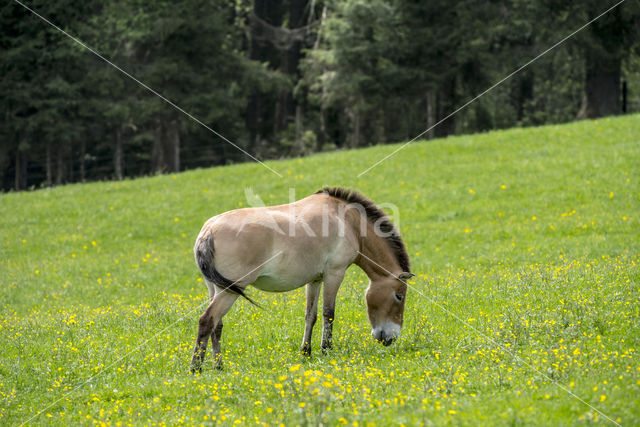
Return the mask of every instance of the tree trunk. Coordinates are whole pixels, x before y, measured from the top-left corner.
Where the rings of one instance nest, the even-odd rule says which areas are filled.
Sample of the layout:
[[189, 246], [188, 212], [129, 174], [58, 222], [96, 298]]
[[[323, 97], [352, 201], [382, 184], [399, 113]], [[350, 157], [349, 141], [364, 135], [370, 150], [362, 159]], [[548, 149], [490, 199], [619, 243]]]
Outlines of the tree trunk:
[[[437, 114], [438, 120], [441, 120], [450, 115], [455, 110], [456, 95], [456, 80], [455, 75], [449, 77], [444, 80], [440, 89], [438, 92], [436, 101], [438, 113]], [[435, 136], [443, 137], [454, 134], [456, 126], [455, 115], [453, 115], [440, 123], [439, 125], [434, 128], [434, 132]]]
[[435, 110], [434, 106], [435, 102], [434, 98], [434, 94], [432, 90], [427, 90], [425, 98], [426, 100], [426, 107], [427, 129], [429, 129], [426, 134], [427, 139], [430, 140], [434, 138], [434, 131], [432, 128], [435, 123]]
[[606, 16], [589, 26], [588, 31], [591, 42], [585, 46], [585, 79], [583, 101], [577, 118], [593, 118], [621, 114], [621, 70], [622, 58], [629, 52], [624, 40], [631, 36], [624, 34], [630, 31], [629, 24], [623, 17], [622, 6], [614, 9]]
[[56, 185], [62, 185], [64, 181], [65, 177], [65, 166], [63, 148], [63, 144], [58, 144], [58, 147], [56, 155], [56, 176], [55, 181]]
[[[259, 89], [255, 89], [249, 97], [246, 113], [246, 124], [249, 135], [249, 141], [248, 150], [251, 154], [256, 153], [263, 138], [273, 133], [274, 126], [270, 129], [264, 129], [264, 127], [274, 123], [276, 112], [273, 107], [274, 102], [266, 97]], [[280, 55], [275, 48], [264, 41], [262, 27], [252, 20], [250, 24], [249, 58], [261, 63], [268, 62], [274, 68], [278, 66]], [[255, 16], [274, 26], [281, 26], [284, 13], [281, 0], [253, 0], [253, 12]], [[222, 164], [226, 163], [226, 157], [222, 159]], [[227, 153], [226, 149], [221, 152]]]
[[317, 139], [317, 145], [315, 151], [317, 152], [321, 151], [328, 139], [327, 130], [327, 110], [323, 101], [321, 106], [320, 113], [320, 132]]
[[302, 107], [299, 103], [297, 106], [296, 104], [295, 119], [295, 131], [294, 156], [304, 155], [308, 147], [304, 147], [302, 139], [303, 133], [303, 116]]
[[[320, 109], [320, 130], [317, 138], [315, 150], [317, 152], [321, 151], [328, 139], [327, 128], [327, 86], [323, 81], [322, 86], [322, 93]], [[313, 50], [317, 50], [320, 45], [321, 35], [327, 15], [327, 5], [325, 4], [322, 9], [320, 21], [318, 25], [317, 37], [314, 43]], [[313, 0], [310, 6], [309, 25], [313, 16], [314, 4]]]
[[597, 55], [595, 52], [587, 51], [586, 56], [586, 69], [585, 90], [581, 107], [577, 118], [594, 118], [620, 114], [621, 110], [621, 94], [620, 90], [621, 80], [621, 59], [618, 57], [611, 57], [607, 55]]
[[289, 93], [285, 89], [278, 94], [275, 111], [276, 111], [273, 129], [274, 136], [287, 129], [288, 120], [290, 116], [289, 111], [288, 113], [289, 108], [293, 103], [292, 99]]
[[156, 126], [154, 130], [154, 138], [152, 143], [151, 152], [151, 169], [152, 173], [160, 173], [163, 171], [164, 159], [164, 152], [163, 145], [165, 131], [164, 126], [162, 120], [158, 119], [156, 121]]
[[117, 126], [115, 134], [115, 138], [114, 163], [114, 168], [115, 176], [116, 180], [123, 180], [123, 153], [122, 130], [122, 126]]
[[519, 76], [517, 83], [516, 106], [516, 112], [517, 120], [520, 124], [524, 118], [525, 114], [525, 107], [527, 102], [533, 99], [534, 79], [533, 71], [527, 70]]
[[83, 182], [85, 181], [86, 175], [85, 156], [86, 158], [86, 140], [83, 138], [81, 142], [80, 149], [80, 160], [79, 158], [80, 169], [79, 174], [80, 172], [80, 181]]
[[16, 150], [15, 167], [15, 182], [14, 180], [15, 189], [18, 191], [26, 189], [27, 185], [28, 172], [27, 169], [27, 152], [21, 150], [19, 145]]
[[382, 143], [386, 142], [385, 115], [384, 108], [380, 107], [376, 111], [375, 116], [374, 125], [374, 137], [371, 143], [375, 144]]
[[247, 105], [246, 116], [246, 124], [249, 135], [249, 139], [248, 152], [255, 156], [259, 141], [261, 138], [259, 118], [260, 104], [261, 96], [260, 92], [256, 90], [255, 92], [250, 95]]
[[350, 148], [356, 148], [360, 146], [360, 112], [356, 110], [352, 110], [350, 115], [352, 119], [352, 130]]
[[[293, 95], [292, 90], [283, 90], [279, 95], [277, 104], [275, 125], [276, 134], [287, 129], [288, 124], [295, 115], [297, 102]], [[297, 82], [299, 79], [299, 62], [302, 56], [302, 44], [300, 40], [296, 40], [292, 43], [291, 47], [282, 53], [281, 68], [284, 73], [292, 78], [292, 81]], [[304, 17], [304, 12], [307, 6], [307, 0], [289, 0], [288, 29], [295, 29], [305, 26]]]
[[180, 146], [179, 123], [178, 117], [168, 121], [165, 133], [164, 149], [165, 151], [165, 165], [166, 169], [172, 172], [179, 172], [180, 168]]
[[51, 144], [48, 140], [46, 144], [45, 154], [46, 158], [45, 159], [46, 181], [46, 183], [47, 187], [51, 187], [53, 183], [52, 174], [53, 176], [52, 165], [52, 161]]

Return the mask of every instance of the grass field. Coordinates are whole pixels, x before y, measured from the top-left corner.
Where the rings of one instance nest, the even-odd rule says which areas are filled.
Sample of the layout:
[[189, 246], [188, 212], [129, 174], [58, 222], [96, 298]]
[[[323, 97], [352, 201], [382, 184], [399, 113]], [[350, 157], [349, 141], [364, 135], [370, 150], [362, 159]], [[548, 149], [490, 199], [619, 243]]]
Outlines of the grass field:
[[[555, 126], [504, 131], [414, 143], [360, 178], [356, 175], [398, 146], [382, 146], [268, 163], [285, 176], [282, 180], [258, 164], [244, 164], [134, 180], [68, 186], [32, 192], [0, 194], [0, 424], [119, 425], [237, 424], [465, 424], [470, 425], [611, 423], [640, 425], [640, 115]], [[410, 283], [402, 337], [394, 346], [384, 347], [372, 340], [363, 297], [368, 279], [356, 266], [350, 268], [338, 296], [333, 351], [324, 356], [319, 352], [320, 324], [316, 325], [312, 358], [299, 356], [304, 322], [304, 288], [282, 295], [248, 291], [265, 308], [259, 309], [239, 299], [224, 321], [224, 371], [213, 371], [210, 353], [201, 376], [187, 374], [198, 321], [208, 295], [193, 260], [192, 245], [204, 221], [215, 214], [247, 205], [244, 191], [248, 186], [268, 204], [288, 203], [290, 187], [300, 199], [326, 184], [354, 187], [376, 201], [399, 206], [398, 225], [407, 244], [416, 276]]]

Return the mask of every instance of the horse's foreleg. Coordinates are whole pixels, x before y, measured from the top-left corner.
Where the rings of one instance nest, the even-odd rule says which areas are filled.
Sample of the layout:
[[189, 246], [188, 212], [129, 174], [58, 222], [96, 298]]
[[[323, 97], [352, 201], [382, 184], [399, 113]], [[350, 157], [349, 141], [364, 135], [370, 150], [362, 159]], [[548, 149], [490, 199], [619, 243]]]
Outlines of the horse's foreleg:
[[199, 320], [197, 339], [190, 367], [192, 373], [201, 371], [201, 366], [205, 358], [207, 343], [211, 335], [212, 343], [216, 367], [221, 368], [220, 351], [220, 339], [222, 328], [222, 317], [227, 313], [239, 295], [228, 291], [223, 291], [215, 294], [213, 299]]
[[306, 305], [305, 328], [301, 351], [303, 355], [310, 356], [311, 354], [311, 341], [313, 328], [317, 319], [317, 315], [318, 299], [322, 281], [318, 280], [308, 283], [306, 286]]
[[323, 351], [332, 348], [332, 328], [335, 315], [335, 305], [337, 293], [346, 271], [344, 270], [325, 273], [324, 279], [323, 300], [323, 319], [324, 317], [323, 331], [321, 347]]

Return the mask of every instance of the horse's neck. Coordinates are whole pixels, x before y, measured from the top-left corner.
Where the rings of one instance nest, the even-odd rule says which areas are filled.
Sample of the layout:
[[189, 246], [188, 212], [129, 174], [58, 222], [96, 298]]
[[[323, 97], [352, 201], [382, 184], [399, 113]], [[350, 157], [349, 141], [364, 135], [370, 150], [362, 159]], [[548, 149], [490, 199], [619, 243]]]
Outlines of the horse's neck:
[[373, 232], [373, 230], [368, 230], [372, 232], [361, 238], [360, 255], [356, 261], [356, 263], [367, 275], [371, 280], [375, 280], [380, 277], [399, 274], [401, 270], [394, 254], [384, 238], [380, 237]]

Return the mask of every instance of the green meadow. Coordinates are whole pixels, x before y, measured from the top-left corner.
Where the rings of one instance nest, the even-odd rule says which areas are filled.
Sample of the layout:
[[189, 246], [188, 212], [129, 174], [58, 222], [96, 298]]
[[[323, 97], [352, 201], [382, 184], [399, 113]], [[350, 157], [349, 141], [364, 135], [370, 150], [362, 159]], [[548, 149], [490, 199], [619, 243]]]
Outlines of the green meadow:
[[[358, 174], [400, 146], [390, 145], [316, 155], [307, 158], [268, 162], [281, 178], [255, 162], [131, 180], [72, 185], [0, 196], [0, 424], [77, 425], [279, 424], [290, 425], [507, 425], [640, 424], [640, 115], [541, 127], [509, 130], [412, 143], [359, 178]], [[355, 265], [350, 268], [338, 295], [333, 350], [324, 355], [320, 351], [321, 322], [316, 325], [311, 358], [299, 355], [304, 325], [304, 289], [273, 295], [248, 288], [261, 309], [239, 299], [225, 319], [223, 338], [224, 370], [214, 371], [210, 351], [201, 375], [188, 374], [199, 316], [207, 303], [207, 292], [193, 259], [192, 246], [203, 222], [215, 214], [247, 205], [247, 187], [267, 204], [288, 203], [291, 188], [300, 199], [328, 184], [356, 188], [374, 201], [399, 207], [395, 220], [407, 245], [416, 277], [410, 281], [402, 337], [388, 348], [371, 339], [364, 298], [368, 279]]]

